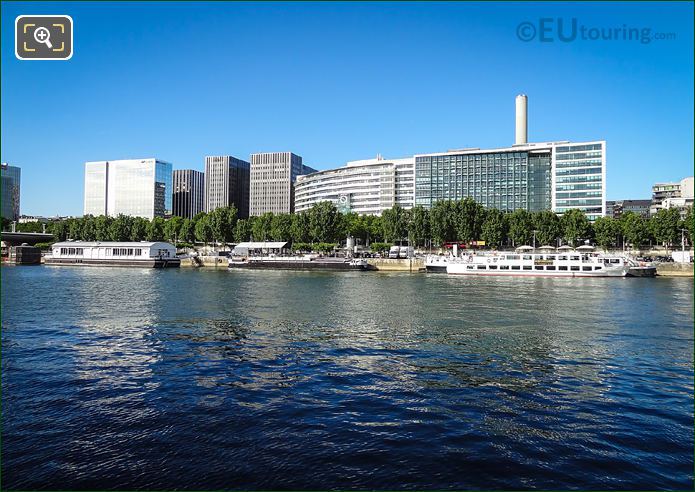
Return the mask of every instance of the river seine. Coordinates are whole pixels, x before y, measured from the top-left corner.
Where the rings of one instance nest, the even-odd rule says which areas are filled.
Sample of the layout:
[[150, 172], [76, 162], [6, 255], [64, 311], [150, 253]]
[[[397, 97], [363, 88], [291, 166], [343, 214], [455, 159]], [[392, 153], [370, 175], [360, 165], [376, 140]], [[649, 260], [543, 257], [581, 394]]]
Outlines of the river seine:
[[445, 489], [693, 489], [693, 279], [644, 279], [452, 278], [445, 275], [362, 272], [313, 273], [200, 269], [149, 270], [42, 266], [2, 267], [2, 489]]

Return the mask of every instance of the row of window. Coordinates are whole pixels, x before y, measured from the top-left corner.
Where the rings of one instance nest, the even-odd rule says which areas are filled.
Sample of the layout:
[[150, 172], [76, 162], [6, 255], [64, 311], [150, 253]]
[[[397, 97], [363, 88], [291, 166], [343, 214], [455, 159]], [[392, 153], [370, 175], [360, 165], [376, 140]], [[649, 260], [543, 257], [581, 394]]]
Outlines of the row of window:
[[[544, 266], [540, 265], [530, 266], [532, 265], [499, 265], [499, 270], [523, 270], [528, 271], [532, 270], [541, 271], [593, 271], [602, 270], [603, 266], [569, 266], [563, 265], [559, 266], [549, 265]], [[498, 265], [467, 265], [467, 270], [498, 270]]]

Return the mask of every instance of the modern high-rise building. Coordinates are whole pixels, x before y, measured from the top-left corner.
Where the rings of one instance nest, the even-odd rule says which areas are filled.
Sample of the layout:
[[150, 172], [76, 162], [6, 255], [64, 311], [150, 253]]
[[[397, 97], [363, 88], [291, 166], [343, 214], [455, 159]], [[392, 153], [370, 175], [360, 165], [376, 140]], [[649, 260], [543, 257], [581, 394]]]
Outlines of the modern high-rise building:
[[373, 159], [348, 162], [346, 166], [336, 169], [320, 171], [298, 177], [295, 186], [295, 212], [305, 211], [321, 201], [332, 201], [342, 213], [354, 212], [363, 215], [379, 215], [385, 210], [397, 205], [407, 209], [413, 207], [414, 191], [414, 161], [413, 157], [401, 159], [386, 159], [379, 156]]
[[686, 208], [693, 205], [694, 199], [695, 177], [688, 177], [679, 182], [661, 183], [654, 184], [652, 187], [652, 197], [651, 201], [650, 214], [654, 215], [661, 209], [667, 209], [673, 207], [679, 207], [684, 214]]
[[238, 209], [238, 218], [246, 218], [249, 214], [249, 197], [250, 163], [231, 156], [206, 156], [205, 161], [205, 211], [209, 213], [218, 208], [234, 205]]
[[0, 169], [1, 190], [2, 194], [1, 213], [2, 218], [14, 221], [18, 219], [20, 215], [20, 197], [21, 171], [20, 167], [12, 166], [6, 163], [2, 163]]
[[313, 168], [303, 165], [301, 157], [290, 152], [275, 152], [271, 153], [260, 153], [252, 154], [251, 159], [250, 188], [250, 216], [257, 216], [267, 212], [280, 213], [288, 213], [294, 211], [294, 185], [298, 176], [316, 172]]
[[190, 219], [199, 213], [204, 211], [205, 179], [204, 173], [196, 170], [173, 170], [173, 215]]
[[84, 215], [101, 215], [116, 216], [120, 214], [151, 219], [155, 217], [168, 217], [172, 215], [172, 164], [152, 157], [147, 159], [136, 159], [86, 162], [85, 169]]

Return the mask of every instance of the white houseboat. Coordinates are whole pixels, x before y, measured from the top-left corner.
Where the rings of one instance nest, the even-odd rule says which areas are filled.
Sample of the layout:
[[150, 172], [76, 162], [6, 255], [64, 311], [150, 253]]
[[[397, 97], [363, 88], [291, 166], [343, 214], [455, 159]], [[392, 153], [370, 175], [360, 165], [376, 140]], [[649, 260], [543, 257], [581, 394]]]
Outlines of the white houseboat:
[[176, 249], [172, 244], [165, 242], [97, 242], [67, 241], [52, 244], [51, 255], [46, 257], [45, 264], [50, 265], [118, 266], [127, 267], [145, 267], [156, 268], [180, 266], [180, 259], [176, 257]]
[[521, 276], [570, 277], [625, 277], [633, 264], [628, 258], [618, 255], [606, 255], [594, 252], [592, 246], [581, 246], [575, 250], [569, 247], [563, 247], [556, 249], [552, 247], [543, 247], [540, 252], [529, 246], [522, 246], [513, 252], [469, 253], [448, 262], [447, 273], [454, 275]]

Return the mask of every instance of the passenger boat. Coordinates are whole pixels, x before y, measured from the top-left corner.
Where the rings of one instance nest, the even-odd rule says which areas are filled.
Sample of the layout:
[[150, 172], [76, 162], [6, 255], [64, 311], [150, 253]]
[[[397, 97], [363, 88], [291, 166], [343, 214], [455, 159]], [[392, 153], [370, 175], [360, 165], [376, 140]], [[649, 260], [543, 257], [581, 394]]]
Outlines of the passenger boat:
[[164, 242], [99, 242], [67, 241], [52, 244], [51, 254], [45, 258], [45, 265], [107, 266], [122, 267], [140, 267], [155, 268], [180, 267], [180, 259], [176, 257], [176, 249], [172, 244]]
[[513, 252], [473, 253], [466, 254], [449, 262], [447, 266], [447, 273], [454, 275], [521, 276], [570, 277], [625, 277], [632, 265], [630, 260], [624, 256], [602, 254], [593, 252], [593, 247], [587, 246], [581, 246], [575, 250], [567, 248], [549, 251], [547, 246], [544, 251], [539, 252], [528, 246], [523, 246]]
[[281, 256], [270, 255], [264, 256], [232, 257], [228, 259], [228, 268], [267, 269], [306, 270], [356, 270], [363, 271], [372, 269], [365, 259], [334, 258], [328, 257], [318, 257], [309, 255], [301, 256]]
[[425, 262], [425, 267], [427, 272], [440, 273], [447, 273], [447, 266], [449, 261], [452, 257], [451, 256], [437, 255], [427, 255]]

